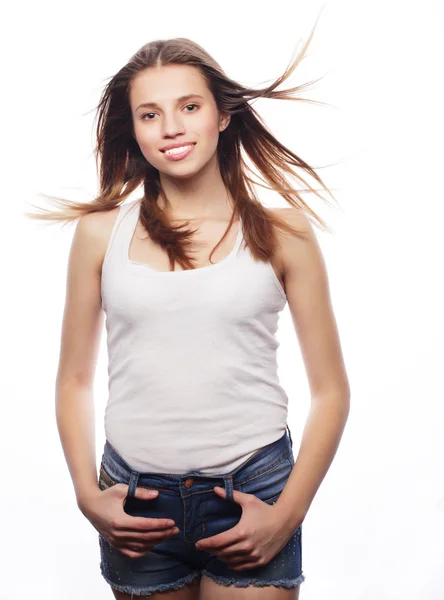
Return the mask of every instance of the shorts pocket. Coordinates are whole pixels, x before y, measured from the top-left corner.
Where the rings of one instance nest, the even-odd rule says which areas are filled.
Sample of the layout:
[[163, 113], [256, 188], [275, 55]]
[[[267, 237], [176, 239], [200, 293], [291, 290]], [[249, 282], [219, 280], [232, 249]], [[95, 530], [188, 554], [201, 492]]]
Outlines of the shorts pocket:
[[98, 486], [102, 491], [117, 484], [118, 482], [108, 475], [103, 466], [103, 465], [100, 466], [99, 477]]
[[248, 481], [243, 481], [239, 490], [245, 493], [254, 495], [264, 502], [271, 504], [276, 502], [284, 488], [292, 471], [292, 465], [289, 457], [285, 456], [275, 465], [267, 469], [265, 468], [264, 472], [252, 477]]
[[275, 503], [278, 499], [280, 496], [281, 492], [277, 494], [276, 495], [271, 497], [271, 498], [264, 500], [265, 503], [270, 504], [270, 505]]

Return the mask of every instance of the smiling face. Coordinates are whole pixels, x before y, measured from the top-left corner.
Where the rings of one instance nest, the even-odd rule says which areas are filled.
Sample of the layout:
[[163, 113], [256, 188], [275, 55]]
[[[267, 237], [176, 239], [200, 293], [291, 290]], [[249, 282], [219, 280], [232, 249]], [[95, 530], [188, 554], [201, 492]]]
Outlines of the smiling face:
[[[131, 85], [130, 100], [133, 123], [133, 133], [142, 153], [148, 162], [162, 173], [176, 177], [185, 177], [193, 175], [201, 169], [215, 156], [220, 132], [228, 125], [230, 118], [219, 113], [213, 96], [200, 72], [197, 68], [186, 65], [169, 65], [157, 67], [150, 67], [139, 73]], [[181, 148], [186, 151], [169, 157], [163, 150], [167, 146], [178, 144], [182, 146], [191, 145], [191, 149]]]

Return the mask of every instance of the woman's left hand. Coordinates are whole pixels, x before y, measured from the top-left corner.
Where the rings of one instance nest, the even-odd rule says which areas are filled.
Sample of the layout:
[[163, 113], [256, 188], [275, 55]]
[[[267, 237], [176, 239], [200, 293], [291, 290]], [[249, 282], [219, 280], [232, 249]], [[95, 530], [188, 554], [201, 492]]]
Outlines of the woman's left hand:
[[[259, 499], [255, 495], [233, 490], [233, 500], [242, 506], [242, 517], [235, 527], [214, 536], [200, 540], [196, 544], [197, 548], [214, 554], [220, 559], [224, 560], [231, 569], [238, 570], [255, 568], [266, 564], [273, 559], [286, 544], [293, 533], [289, 528], [285, 518], [279, 514], [275, 506], [266, 503]], [[216, 486], [214, 490], [220, 497], [226, 497], [225, 489]]]

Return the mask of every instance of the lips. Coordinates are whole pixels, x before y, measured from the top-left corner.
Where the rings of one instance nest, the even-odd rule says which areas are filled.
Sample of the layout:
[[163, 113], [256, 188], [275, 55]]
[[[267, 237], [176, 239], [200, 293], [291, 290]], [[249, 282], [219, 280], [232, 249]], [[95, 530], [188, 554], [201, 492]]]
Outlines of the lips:
[[170, 149], [182, 147], [187, 146], [194, 145], [197, 143], [193, 142], [184, 142], [182, 143], [178, 143], [169, 145], [159, 150], [164, 153], [166, 150], [170, 150]]
[[184, 150], [172, 153], [171, 151], [171, 153], [167, 151], [164, 152], [165, 156], [165, 159], [169, 161], [179, 161], [185, 159], [194, 151], [194, 145], [196, 144], [192, 144], [188, 146], [184, 148]]

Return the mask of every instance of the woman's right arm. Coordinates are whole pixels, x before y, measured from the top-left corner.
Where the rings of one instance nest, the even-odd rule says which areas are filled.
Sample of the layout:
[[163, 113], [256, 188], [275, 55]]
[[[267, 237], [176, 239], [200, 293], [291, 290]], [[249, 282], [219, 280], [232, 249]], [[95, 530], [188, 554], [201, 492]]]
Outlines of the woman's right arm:
[[83, 507], [88, 498], [99, 493], [95, 451], [95, 431], [93, 390], [95, 369], [99, 350], [104, 317], [101, 307], [101, 271], [104, 257], [113, 226], [118, 212], [118, 208], [105, 212], [98, 212], [85, 215], [79, 219], [73, 238], [68, 265], [65, 306], [62, 326], [60, 355], [56, 383], [56, 416], [58, 429], [64, 453], [73, 483], [79, 508], [83, 511]]

